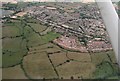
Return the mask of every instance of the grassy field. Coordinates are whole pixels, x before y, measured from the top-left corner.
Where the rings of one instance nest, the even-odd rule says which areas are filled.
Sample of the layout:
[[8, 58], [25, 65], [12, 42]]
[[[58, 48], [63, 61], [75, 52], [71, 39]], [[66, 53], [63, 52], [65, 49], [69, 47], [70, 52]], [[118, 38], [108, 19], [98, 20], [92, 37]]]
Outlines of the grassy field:
[[80, 53], [72, 52], [68, 52], [67, 56], [71, 59], [74, 59], [75, 61], [86, 62], [91, 62], [90, 54], [88, 53]]
[[104, 61], [109, 61], [110, 63], [110, 60], [107, 55], [107, 52], [101, 52], [99, 53], [95, 53], [91, 54], [92, 62], [97, 65]]
[[13, 51], [14, 52], [18, 51], [22, 49], [23, 49], [27, 48], [25, 46], [25, 41], [21, 39], [23, 38], [21, 37], [17, 38], [10, 39], [12, 38], [7, 38], [3, 40], [3, 50]]
[[44, 78], [48, 79], [53, 78], [57, 78], [57, 75], [56, 75], [54, 70], [48, 58], [46, 53], [44, 52], [42, 52], [38, 54], [34, 54], [28, 55], [24, 58], [23, 63], [23, 67], [28, 76], [33, 79], [40, 79]]
[[37, 32], [43, 32], [47, 27], [48, 26], [44, 26], [38, 23], [29, 23], [30, 26]]
[[[94, 64], [90, 63], [74, 62], [71, 62], [67, 63], [61, 66], [57, 67], [58, 72], [61, 78], [62, 77], [65, 79], [70, 79], [71, 77], [71, 76], [81, 77], [81, 76], [85, 79], [89, 79], [90, 77], [90, 76], [95, 69], [95, 68]], [[77, 75], [78, 76], [76, 76], [76, 75]]]
[[21, 38], [15, 38], [13, 39], [4, 39], [3, 42], [3, 50], [2, 48], [3, 52], [3, 57], [2, 55], [3, 58], [2, 59], [3, 67], [7, 67], [19, 64], [22, 60], [22, 59], [24, 56], [25, 55], [26, 55], [27, 50], [25, 44], [26, 46], [26, 43], [23, 39], [23, 42]]
[[36, 50], [45, 51], [49, 53], [50, 52], [54, 53], [52, 52], [64, 51], [64, 50], [57, 46], [49, 42], [50, 43], [41, 44], [43, 45], [37, 45], [33, 47], [30, 48], [30, 51], [38, 51]]
[[28, 17], [27, 15], [23, 16], [27, 18], [26, 19], [27, 23], [36, 23], [36, 24], [40, 23], [40, 21], [31, 17]]
[[2, 32], [3, 37], [14, 37], [20, 35], [21, 35], [19, 28], [15, 26], [9, 27], [11, 26], [7, 27], [3, 27], [2, 30], [3, 34]]
[[49, 33], [43, 36], [39, 36], [39, 35], [35, 33], [29, 34], [29, 37], [27, 39], [29, 40], [28, 44], [31, 48], [31, 46], [35, 46], [39, 44], [44, 44], [49, 42], [53, 40], [58, 37], [59, 37], [59, 34], [53, 32], [49, 32]]
[[2, 59], [2, 63], [3, 67], [9, 67], [17, 65], [21, 63], [22, 62], [22, 58], [23, 58], [25, 54], [26, 56], [26, 51], [22, 51], [24, 50], [14, 53], [7, 53], [2, 56], [3, 58]]
[[105, 62], [101, 63], [101, 65], [96, 67], [96, 69], [94, 73], [92, 74], [94, 74], [94, 78], [99, 79], [105, 78], [111, 76], [115, 75], [114, 74], [114, 70], [108, 62]]
[[[24, 21], [14, 20], [11, 19], [11, 22], [7, 22], [3, 24], [4, 28], [3, 26], [3, 35], [1, 36], [6, 37], [2, 40], [3, 42], [3, 50], [2, 48], [3, 52], [3, 67], [8, 67], [16, 65], [20, 63], [21, 63], [22, 59], [27, 53], [26, 54], [27, 50], [27, 47], [31, 47], [39, 44], [49, 43], [47, 42], [51, 41], [57, 37], [61, 35], [58, 34], [53, 32], [50, 32], [45, 35], [41, 36], [37, 33], [36, 33], [37, 31], [35, 30], [40, 30], [38, 29], [34, 30], [36, 31], [32, 30], [35, 28], [39, 28], [37, 27], [38, 25], [37, 23], [36, 26], [33, 22], [33, 24], [31, 27], [27, 26], [25, 26], [25, 22]], [[42, 30], [44, 26], [41, 25], [40, 27]], [[19, 36], [20, 35], [22, 36]]]
[[107, 52], [111, 59], [112, 63], [116, 63], [117, 62], [116, 59], [114, 52], [115, 51], [110, 51], [108, 52]]
[[46, 43], [46, 44], [34, 46], [35, 47], [28, 48], [31, 50], [29, 52], [42, 51], [48, 51], [46, 50], [50, 47], [54, 48], [52, 43]]
[[60, 52], [62, 53], [57, 53], [50, 55], [50, 57], [54, 65], [55, 66], [56, 66], [65, 62], [68, 60], [70, 60], [66, 57], [66, 53], [64, 52]]
[[16, 20], [11, 20], [11, 22], [6, 22], [8, 23], [3, 24], [2, 33], [2, 37], [13, 37], [18, 36], [22, 34], [22, 29], [20, 21]]
[[53, 32], [48, 32], [47, 34], [41, 37], [43, 42], [45, 42], [46, 43], [51, 41], [60, 36], [60, 34]]
[[11, 22], [7, 22], [3, 24], [4, 28], [3, 26], [3, 33], [2, 37], [6, 37], [3, 39], [2, 38], [2, 43], [3, 49], [2, 47], [3, 54], [2, 58], [3, 57], [2, 61], [3, 65], [2, 67], [8, 67], [16, 65], [20, 63], [21, 63], [22, 59], [24, 56], [25, 55], [26, 55], [27, 50], [26, 45], [26, 41], [21, 38], [23, 37], [18, 35], [22, 35], [22, 28], [23, 24], [21, 24], [21, 22], [17, 20], [11, 20]]
[[109, 52], [104, 52], [91, 54], [92, 58], [92, 63], [93, 63], [96, 65], [96, 69], [94, 73], [93, 71], [93, 78], [97, 79], [104, 78], [117, 77], [119, 72], [118, 67], [118, 65], [113, 63], [117, 63], [116, 62], [115, 58], [116, 60], [115, 55], [113, 51], [107, 51]]
[[[34, 32], [30, 27], [26, 26], [24, 29], [25, 34], [24, 32], [24, 34], [26, 38], [28, 41], [28, 45], [29, 47], [38, 45], [39, 44], [44, 44], [49, 42], [60, 36], [60, 34], [54, 32], [50, 32], [42, 36], [41, 37], [40, 33], [35, 33], [38, 31]], [[34, 28], [33, 26], [32, 28]]]
[[20, 65], [18, 65], [14, 67], [6, 68], [2, 69], [2, 78], [5, 79], [27, 79], [27, 78], [24, 74], [23, 70], [22, 70]]

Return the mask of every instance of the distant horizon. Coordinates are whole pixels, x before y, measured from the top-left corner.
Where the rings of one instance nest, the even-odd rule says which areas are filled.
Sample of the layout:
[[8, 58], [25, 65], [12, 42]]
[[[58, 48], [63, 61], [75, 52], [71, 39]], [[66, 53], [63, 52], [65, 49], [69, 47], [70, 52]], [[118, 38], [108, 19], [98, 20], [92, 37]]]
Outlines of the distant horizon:
[[1, 2], [8, 2], [12, 3], [23, 2], [57, 2], [55, 1], [62, 2], [81, 2], [85, 3], [92, 2], [96, 2], [93, 0], [8, 0], [10, 1], [6, 0], [1, 0]]

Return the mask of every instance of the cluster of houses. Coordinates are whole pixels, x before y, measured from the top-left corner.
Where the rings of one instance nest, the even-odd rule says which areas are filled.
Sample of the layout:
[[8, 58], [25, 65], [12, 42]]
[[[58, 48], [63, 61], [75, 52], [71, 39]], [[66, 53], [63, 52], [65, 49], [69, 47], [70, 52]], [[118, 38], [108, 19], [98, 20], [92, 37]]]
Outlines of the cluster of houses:
[[[103, 51], [112, 50], [112, 46], [111, 46], [109, 37], [106, 30], [105, 26], [102, 19], [101, 15], [99, 11], [99, 9], [96, 4], [85, 4], [81, 6], [81, 2], [80, 4], [77, 8], [66, 8], [66, 6], [68, 7], [69, 4], [63, 3], [61, 4], [62, 8], [57, 6], [57, 7], [54, 6], [56, 5], [50, 6], [46, 5], [38, 6], [34, 6], [27, 9], [31, 12], [28, 13], [28, 15], [33, 17], [43, 22], [43, 23], [47, 23], [50, 26], [52, 26], [52, 29], [57, 32], [62, 34], [63, 36], [64, 37], [62, 37], [53, 41], [59, 44], [57, 45], [60, 45], [67, 48], [77, 50], [83, 52], [88, 52], [88, 50], [93, 51], [91, 52], [96, 52]], [[80, 38], [86, 36], [90, 39], [89, 40], [85, 39], [88, 41], [87, 44], [87, 49], [86, 46], [80, 45], [76, 42], [76, 39], [70, 37], [71, 36], [78, 37]], [[100, 39], [101, 38], [103, 40], [94, 40], [94, 41], [91, 39], [96, 39], [96, 38]], [[64, 35], [68, 36], [69, 37], [65, 37]], [[57, 3], [55, 4], [57, 5]]]
[[[26, 14], [41, 21], [42, 21], [42, 23], [46, 24], [49, 26], [51, 26], [52, 30], [53, 30], [63, 35], [63, 37], [60, 38], [55, 40], [55, 42], [56, 42], [60, 45], [67, 48], [78, 50], [82, 52], [86, 52], [89, 50], [96, 52], [104, 50], [104, 51], [113, 49], [110, 43], [109, 37], [108, 35], [104, 24], [100, 13], [99, 10], [99, 9], [96, 4], [86, 4], [82, 3], [78, 4], [77, 2], [77, 7], [70, 7], [70, 6], [75, 3], [70, 3], [70, 5], [66, 3], [62, 3], [58, 4], [57, 3], [53, 5], [53, 3], [51, 3], [51, 7], [49, 2], [49, 5], [34, 6], [26, 7], [23, 12], [20, 12], [14, 15], [10, 16], [12, 18], [16, 18], [19, 16], [21, 17], [25, 15]], [[79, 39], [85, 36], [87, 36], [89, 40], [85, 39], [88, 41], [87, 45], [87, 49], [85, 46], [81, 45], [79, 45], [76, 41], [76, 39], [70, 37], [71, 36], [78, 37]], [[94, 41], [91, 39], [95, 39], [96, 38], [102, 38], [102, 42], [101, 40]], [[59, 6], [56, 5], [60, 4], [59, 5]], [[64, 36], [65, 34], [66, 36]], [[67, 35], [68, 37], [66, 37]], [[106, 43], [107, 42], [109, 43]]]
[[[102, 19], [101, 15], [99, 11], [99, 7], [98, 9], [97, 5], [93, 4], [87, 4], [83, 6], [82, 7], [80, 2], [80, 4], [81, 5], [76, 8], [74, 8], [66, 10], [65, 9], [66, 5], [70, 5], [68, 4], [61, 3], [64, 8], [60, 8], [58, 6], [57, 9], [54, 5], [52, 6], [43, 5], [41, 6], [35, 6], [28, 8], [29, 12], [29, 15], [34, 17], [35, 18], [39, 19], [44, 22], [48, 21], [48, 25], [50, 21], [57, 23], [57, 24], [60, 23], [67, 26], [72, 27], [73, 27], [74, 31], [78, 31], [76, 30], [82, 31], [91, 36], [107, 36], [106, 33], [107, 35], [106, 31], [105, 26]], [[59, 31], [60, 33], [59, 27], [58, 30], [56, 28], [56, 31]], [[67, 12], [70, 10], [71, 11], [71, 10], [74, 12]], [[63, 32], [62, 30], [61, 32]]]
[[100, 41], [95, 39], [90, 41], [89, 40], [86, 46], [81, 44], [82, 43], [78, 42], [78, 38], [76, 37], [71, 36], [69, 37], [65, 36], [61, 36], [60, 38], [54, 40], [53, 42], [66, 49], [70, 50], [79, 51], [84, 53], [89, 52], [99, 52], [113, 50], [112, 45], [109, 43], [104, 42], [106, 41]]

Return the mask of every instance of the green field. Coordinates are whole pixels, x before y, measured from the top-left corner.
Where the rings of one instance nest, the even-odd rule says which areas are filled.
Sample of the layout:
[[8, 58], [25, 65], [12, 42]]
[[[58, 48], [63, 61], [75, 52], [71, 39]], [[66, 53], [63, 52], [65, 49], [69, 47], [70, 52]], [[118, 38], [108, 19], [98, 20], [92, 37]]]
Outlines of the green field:
[[2, 33], [2, 37], [13, 37], [18, 36], [22, 34], [22, 29], [20, 21], [14, 20], [13, 22], [11, 19], [11, 22], [6, 22], [8, 23], [3, 24]]
[[32, 79], [43, 79], [44, 78], [49, 79], [58, 78], [57, 75], [56, 75], [54, 70], [48, 58], [46, 53], [44, 52], [42, 52], [38, 54], [32, 54], [25, 57], [23, 61], [23, 67], [28, 76]]
[[[57, 37], [61, 36], [60, 35], [56, 33], [52, 32], [50, 32], [43, 36], [41, 36], [37, 33], [36, 33], [37, 31], [35, 30], [34, 32], [33, 30], [36, 25], [33, 25], [33, 28], [32, 26], [30, 27], [26, 25], [25, 26], [25, 21], [24, 23], [18, 20], [11, 20], [11, 23], [8, 23], [10, 22], [4, 24], [5, 27], [3, 27], [3, 33], [4, 31], [3, 35], [4, 39], [3, 40], [3, 67], [8, 67], [16, 65], [21, 63], [23, 58], [27, 53], [29, 47], [35, 46], [39, 44], [44, 44], [49, 42], [50, 41], [51, 41]], [[42, 27], [41, 25], [40, 27]]]
[[[91, 54], [92, 62], [97, 65], [103, 62], [103, 61], [107, 61], [110, 62], [110, 58], [106, 55], [109, 54], [110, 54], [114, 56], [113, 54], [115, 53], [111, 51], [110, 52], [106, 52], [96, 53]], [[115, 57], [113, 57], [111, 58], [115, 59]], [[114, 61], [115, 61], [115, 60], [114, 59]]]
[[68, 52], [67, 56], [68, 56], [69, 59], [73, 59], [74, 61], [83, 62], [91, 62], [91, 58], [89, 53], [80, 53], [72, 52]]
[[30, 26], [37, 32], [42, 32], [46, 30], [47, 26], [44, 26], [38, 23], [29, 23]]
[[26, 79], [28, 78], [24, 75], [24, 71], [22, 70], [20, 65], [18, 65], [13, 67], [7, 68], [2, 69], [2, 73], [3, 79]]
[[[75, 61], [71, 62], [70, 62], [58, 67], [57, 68], [59, 74], [61, 78], [62, 77], [65, 79], [69, 79], [73, 76], [74, 78], [74, 76], [78, 77], [82, 77], [81, 76], [85, 79], [90, 79], [90, 76], [95, 69], [95, 68], [94, 64], [90, 63], [74, 62]], [[77, 78], [76, 77], [76, 79], [77, 79]]]
[[98, 79], [107, 78], [105, 77], [110, 78], [108, 77], [112, 76], [116, 77], [118, 75], [116, 74], [118, 71], [119, 70], [114, 68], [116, 68], [115, 65], [110, 64], [112, 63], [106, 62], [105, 61], [103, 62], [99, 65], [97, 66], [95, 72], [93, 74], [94, 76], [93, 77]]
[[16, 65], [20, 63], [21, 63], [23, 57], [26, 55], [27, 51], [26, 44], [25, 40], [22, 40], [21, 36], [20, 38], [12, 38], [14, 39], [7, 38], [3, 40], [3, 67], [7, 67]]
[[64, 52], [60, 52], [62, 53], [56, 53], [52, 55], [50, 55], [50, 57], [54, 65], [55, 66], [59, 66], [61, 64], [65, 64], [63, 63], [67, 61], [68, 60], [70, 60], [66, 57], [66, 53]]

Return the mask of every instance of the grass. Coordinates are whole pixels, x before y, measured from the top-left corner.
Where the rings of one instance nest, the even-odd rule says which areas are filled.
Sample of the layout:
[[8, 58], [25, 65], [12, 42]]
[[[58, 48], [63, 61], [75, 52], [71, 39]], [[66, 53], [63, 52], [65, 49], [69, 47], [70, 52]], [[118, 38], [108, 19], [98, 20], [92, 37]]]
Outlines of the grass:
[[95, 53], [91, 54], [92, 60], [92, 64], [93, 62], [96, 66], [96, 69], [94, 73], [93, 74], [93, 78], [98, 79], [102, 79], [107, 78], [105, 79], [109, 78], [113, 78], [113, 80], [115, 76], [116, 77], [119, 72], [118, 69], [118, 65], [112, 64], [117, 62], [116, 61], [115, 55], [113, 51], [106, 51], [108, 52]]
[[52, 31], [47, 33], [48, 34], [46, 34], [42, 36], [32, 30], [30, 27], [26, 26], [24, 30], [25, 34], [24, 33], [25, 36], [29, 42], [28, 43], [29, 47], [34, 46], [40, 44], [44, 44], [49, 42], [60, 36], [60, 34], [53, 32]]
[[2, 36], [5, 37], [13, 37], [14, 35], [14, 37], [22, 34], [22, 29], [20, 21], [14, 20], [10, 20], [13, 21], [9, 23], [7, 22], [3, 24], [4, 27], [2, 29], [3, 33], [2, 31]]
[[56, 66], [65, 62], [67, 61], [65, 60], [70, 60], [66, 57], [66, 53], [64, 52], [60, 52], [62, 53], [57, 53], [50, 55], [50, 57], [54, 65], [55, 66]]
[[94, 73], [94, 78], [97, 79], [104, 79], [104, 78], [112, 76], [114, 72], [112, 67], [111, 66], [108, 62], [102, 62], [101, 65], [99, 65]]
[[110, 79], [119, 80], [120, 78], [120, 76], [111, 76], [113, 77], [109, 77], [106, 79]]
[[32, 24], [33, 23], [40, 23], [40, 21], [34, 18], [30, 17], [29, 17], [26, 15], [25, 14], [26, 20], [27, 22]]
[[[3, 53], [2, 57], [3, 59], [2, 58], [3, 63], [2, 67], [9, 67], [14, 66], [21, 63], [22, 59], [26, 54], [27, 50], [26, 45], [26, 41], [21, 38], [23, 37], [17, 37], [15, 36], [22, 35], [23, 30], [22, 32], [23, 23], [22, 25], [21, 22], [17, 20], [12, 20], [11, 18], [11, 23], [7, 22], [3, 24], [5, 27], [3, 27], [3, 36], [7, 37], [11, 37], [9, 38], [6, 38], [2, 39], [2, 43], [3, 47], [2, 49]], [[13, 37], [15, 38], [10, 38], [12, 37]]]
[[60, 34], [53, 32], [48, 32], [46, 35], [42, 36], [42, 40], [46, 43], [51, 41], [60, 36]]
[[50, 27], [46, 27], [48, 28], [40, 33], [42, 35], [44, 35], [51, 31], [53, 29]]
[[23, 61], [23, 67], [28, 76], [33, 79], [40, 79], [44, 78], [48, 79], [53, 78], [57, 78], [57, 75], [56, 75], [54, 70], [48, 58], [46, 53], [44, 52], [42, 52], [38, 54], [31, 54], [26, 56]]
[[[26, 54], [27, 51], [26, 44], [29, 46], [27, 47], [35, 46], [35, 45], [47, 43], [53, 40], [57, 37], [59, 36], [59, 34], [52, 32], [50, 32], [45, 35], [41, 36], [37, 33], [32, 30], [30, 27], [26, 26], [24, 28], [24, 23], [19, 22], [21, 21], [15, 20], [10, 20], [13, 22], [9, 23], [8, 22], [3, 25], [5, 26], [3, 30], [4, 31], [3, 36], [16, 36], [21, 34], [23, 35], [22, 37], [8, 38], [3, 39], [3, 49], [2, 49], [4, 53], [3, 56], [3, 67], [8, 67], [16, 65], [20, 63], [21, 63], [22, 59]], [[29, 41], [27, 42], [26, 42], [23, 38], [27, 39]], [[36, 31], [38, 29], [34, 30]], [[38, 25], [37, 23], [36, 25]], [[33, 26], [32, 28], [34, 28]]]
[[23, 58], [25, 54], [26, 56], [26, 51], [21, 50], [21, 51], [14, 53], [7, 53], [2, 56], [2, 66], [5, 67], [10, 67], [20, 64], [22, 62], [22, 58]]
[[90, 76], [95, 69], [95, 68], [94, 64], [90, 63], [74, 62], [71, 62], [67, 63], [61, 66], [57, 67], [57, 70], [61, 78], [62, 77], [65, 79], [69, 79], [72, 77], [70, 76], [77, 77], [81, 77], [81, 76], [85, 79], [90, 79]]
[[2, 78], [5, 79], [27, 79], [24, 74], [24, 73], [21, 68], [20, 65], [16, 65], [18, 66], [7, 68], [3, 68], [2, 71]]
[[53, 47], [53, 44], [51, 43], [46, 43], [48, 44], [38, 45], [31, 48], [30, 47], [30, 51], [40, 50], [41, 51], [47, 51], [48, 47]]
[[107, 52], [101, 52], [99, 53], [93, 53], [91, 54], [92, 62], [97, 65], [104, 61], [109, 61], [110, 63], [110, 60], [107, 55]]
[[112, 63], [117, 63], [115, 55], [115, 52], [113, 51], [109, 51], [107, 52], [111, 59]]
[[32, 46], [39, 44], [44, 44], [49, 42], [60, 36], [59, 34], [53, 32], [49, 32], [49, 33], [43, 36], [39, 36], [38, 34], [33, 33], [31, 37], [27, 39], [30, 40], [29, 43], [29, 45], [34, 45]]
[[3, 50], [6, 50], [14, 52], [20, 51], [22, 49], [26, 49], [25, 45], [25, 41], [21, 39], [23, 38], [20, 37], [19, 38], [15, 38], [11, 39], [9, 38], [3, 39], [3, 44], [2, 42], [3, 46]]
[[62, 51], [63, 53], [64, 50], [57, 46], [51, 43], [47, 43], [42, 45], [37, 45], [31, 48], [30, 47], [30, 51], [35, 51], [40, 50], [41, 51], [45, 51], [49, 53], [54, 53], [55, 52]]
[[13, 27], [11, 26], [16, 26], [20, 27], [21, 23], [21, 21], [12, 19], [8, 20], [10, 21], [4, 22], [3, 26], [7, 26], [5, 27], [10, 26]]
[[31, 24], [31, 26], [36, 32], [40, 32], [44, 31], [47, 27], [38, 23], [29, 23], [30, 26]]
[[[28, 54], [41, 54], [41, 52], [52, 53], [52, 55], [50, 55], [50, 57], [53, 62], [53, 63], [55, 66], [60, 64], [61, 63], [66, 62], [64, 61], [68, 60], [66, 56], [66, 53], [62, 51], [62, 49], [58, 47], [51, 43], [48, 43], [43, 45], [37, 46], [30, 48], [30, 50]], [[59, 53], [56, 52], [61, 52]]]
[[3, 34], [2, 32], [3, 37], [14, 37], [20, 35], [21, 35], [19, 28], [15, 26], [11, 26], [13, 27], [3, 27], [2, 30]]
[[31, 33], [26, 35], [26, 39], [28, 40], [28, 46], [30, 47], [35, 46], [39, 44], [43, 44], [45, 42], [42, 42], [41, 36], [40, 36], [37, 34], [33, 32]]
[[3, 67], [8, 67], [16, 65], [20, 63], [21, 63], [22, 59], [24, 56], [25, 55], [26, 55], [27, 50], [25, 46], [26, 44], [24, 40], [23, 40], [21, 44], [20, 41], [21, 43], [21, 38], [15, 38], [13, 39], [3, 40], [3, 51], [4, 55], [3, 53], [2, 58]]
[[[51, 43], [46, 43], [48, 44], [38, 45], [31, 48], [30, 49], [29, 54], [40, 53], [41, 52], [52, 53], [56, 52], [61, 51], [60, 48], [53, 47], [55, 46]], [[50, 48], [51, 47], [53, 48]]]
[[71, 59], [74, 59], [76, 61], [87, 62], [91, 62], [90, 54], [88, 53], [84, 53], [72, 52], [68, 52], [67, 56]]

